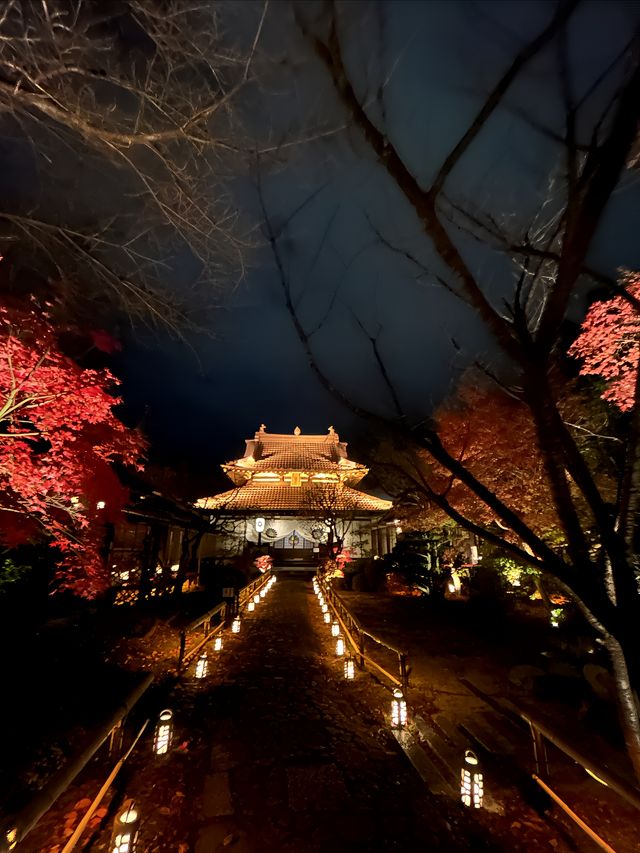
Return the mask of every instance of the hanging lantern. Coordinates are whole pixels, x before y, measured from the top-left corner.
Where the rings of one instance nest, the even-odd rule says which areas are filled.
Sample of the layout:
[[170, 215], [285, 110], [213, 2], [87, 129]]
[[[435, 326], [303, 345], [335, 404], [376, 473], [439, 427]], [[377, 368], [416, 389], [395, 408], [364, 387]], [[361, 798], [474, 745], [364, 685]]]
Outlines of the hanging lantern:
[[401, 729], [405, 727], [407, 722], [407, 706], [402, 691], [397, 687], [393, 692], [393, 696], [391, 708], [391, 716], [392, 728]]
[[334, 621], [331, 625], [331, 630], [332, 636], [337, 637], [339, 636], [340, 632], [340, 627], [338, 622]]
[[344, 643], [344, 639], [339, 636], [336, 642], [336, 656], [340, 657], [344, 655], [345, 650]]
[[236, 634], [240, 632], [241, 626], [241, 620], [238, 616], [233, 620], [232, 625], [232, 632]]
[[331, 622], [331, 614], [327, 611], [328, 612], [324, 612], [323, 616], [325, 624], [330, 624]]
[[215, 637], [214, 642], [214, 650], [217, 652], [222, 650], [223, 646], [223, 641], [222, 636], [219, 635]]
[[168, 753], [171, 744], [173, 733], [173, 714], [171, 710], [167, 709], [160, 713], [154, 736], [154, 742], [153, 746], [155, 755], [163, 755]]
[[196, 678], [201, 679], [206, 677], [208, 669], [208, 660], [206, 652], [202, 652], [201, 656], [199, 657], [196, 665], [195, 676]]
[[110, 846], [111, 853], [134, 853], [138, 836], [140, 820], [139, 813], [133, 800], [130, 799], [125, 801], [124, 808], [118, 815], [115, 820]]
[[255, 603], [253, 600], [249, 602], [247, 606], [248, 612], [253, 612], [255, 609]]
[[260, 601], [260, 596], [259, 594], [255, 594], [254, 597], [253, 602], [254, 600], [254, 604], [258, 604]]
[[472, 750], [466, 750], [465, 752], [463, 765], [461, 769], [461, 800], [464, 805], [471, 808], [481, 808], [483, 803], [484, 788], [483, 775], [478, 758]]
[[355, 662], [353, 658], [349, 655], [345, 657], [344, 664], [344, 678], [348, 680], [353, 680], [355, 677]]

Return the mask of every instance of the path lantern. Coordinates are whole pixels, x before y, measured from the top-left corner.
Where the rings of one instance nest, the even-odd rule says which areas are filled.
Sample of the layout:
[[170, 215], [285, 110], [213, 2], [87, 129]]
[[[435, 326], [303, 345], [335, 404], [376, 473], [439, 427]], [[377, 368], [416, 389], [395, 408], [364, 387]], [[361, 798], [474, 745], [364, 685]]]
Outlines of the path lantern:
[[331, 625], [331, 630], [332, 636], [337, 637], [339, 636], [340, 632], [340, 627], [338, 622], [334, 621]]
[[323, 613], [327, 613], [328, 611], [328, 605], [325, 603], [323, 603], [321, 607], [321, 609]]
[[393, 697], [391, 705], [391, 717], [392, 727], [396, 729], [401, 729], [405, 727], [407, 722], [407, 706], [401, 689], [397, 688], [393, 692]]
[[260, 601], [260, 596], [259, 594], [255, 594], [254, 597], [253, 602], [254, 600], [254, 604], [258, 604]]
[[331, 615], [328, 611], [323, 613], [324, 622], [327, 624], [331, 624]]
[[464, 805], [471, 808], [481, 808], [483, 803], [484, 789], [483, 773], [481, 769], [479, 761], [475, 753], [471, 750], [465, 750], [464, 759], [461, 771], [461, 800]]
[[203, 651], [198, 660], [196, 665], [195, 676], [196, 678], [201, 679], [206, 677], [208, 669], [208, 660], [206, 652]]
[[111, 853], [135, 853], [139, 830], [140, 816], [133, 800], [131, 799], [125, 801], [123, 810], [117, 816], [114, 823], [114, 827], [110, 844], [110, 848]]
[[344, 678], [348, 680], [353, 680], [355, 677], [355, 662], [352, 656], [349, 655], [345, 657], [344, 664]]
[[241, 625], [241, 620], [238, 616], [233, 620], [231, 628], [233, 633], [240, 633]]
[[247, 606], [248, 612], [253, 612], [255, 609], [255, 603], [252, 599], [248, 604]]
[[223, 646], [223, 642], [222, 637], [219, 635], [215, 637], [214, 642], [214, 650], [217, 652], [222, 650]]
[[166, 709], [160, 713], [156, 727], [154, 737], [154, 753], [157, 755], [163, 755], [167, 754], [170, 748], [173, 735], [173, 711]]
[[336, 641], [336, 657], [342, 657], [345, 651], [344, 640], [340, 635]]
[[260, 592], [260, 596], [263, 600], [266, 595], [267, 591], [266, 588], [263, 588]]

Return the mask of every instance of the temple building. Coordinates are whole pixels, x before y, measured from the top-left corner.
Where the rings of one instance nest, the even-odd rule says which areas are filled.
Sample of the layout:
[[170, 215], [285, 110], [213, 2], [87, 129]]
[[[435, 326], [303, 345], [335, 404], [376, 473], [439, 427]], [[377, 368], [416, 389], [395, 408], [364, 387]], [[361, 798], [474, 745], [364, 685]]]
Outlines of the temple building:
[[[241, 553], [248, 543], [268, 547], [277, 565], [311, 565], [324, 548], [338, 543], [354, 557], [365, 557], [388, 550], [390, 543], [386, 529], [394, 526], [387, 518], [393, 504], [356, 488], [369, 469], [348, 457], [347, 446], [331, 426], [325, 435], [304, 435], [297, 426], [292, 435], [268, 433], [264, 425], [247, 441], [244, 455], [221, 466], [234, 485], [230, 490], [197, 500], [197, 507], [211, 513], [211, 523], [221, 532], [208, 538], [208, 554], [201, 556], [220, 557]], [[385, 547], [380, 549], [380, 530], [384, 530]]]

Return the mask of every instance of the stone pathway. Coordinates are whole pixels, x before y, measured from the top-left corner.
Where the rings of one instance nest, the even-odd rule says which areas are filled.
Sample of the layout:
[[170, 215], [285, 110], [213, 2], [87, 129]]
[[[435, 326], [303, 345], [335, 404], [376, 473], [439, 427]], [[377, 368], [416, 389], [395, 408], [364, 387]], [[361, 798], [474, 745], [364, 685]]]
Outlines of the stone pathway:
[[254, 613], [246, 615], [239, 635], [226, 634], [224, 649], [204, 684], [198, 684], [201, 708], [207, 707], [203, 733], [210, 746], [196, 818], [195, 853], [231, 850], [240, 853], [311, 853], [315, 851], [383, 851], [501, 849], [494, 844], [488, 845], [465, 825], [465, 815], [453, 804], [430, 794], [400, 751], [385, 722], [387, 694], [363, 675], [354, 682], [344, 682], [309, 581], [280, 579]]

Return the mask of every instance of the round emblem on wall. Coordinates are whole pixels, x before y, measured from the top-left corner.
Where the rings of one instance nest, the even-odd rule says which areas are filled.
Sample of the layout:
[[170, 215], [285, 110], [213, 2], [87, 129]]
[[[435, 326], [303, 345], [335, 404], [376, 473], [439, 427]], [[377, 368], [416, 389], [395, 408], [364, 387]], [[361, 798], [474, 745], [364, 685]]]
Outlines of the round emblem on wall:
[[324, 532], [323, 528], [319, 527], [314, 527], [312, 530], [312, 536], [314, 540], [318, 541], [322, 539], [323, 537]]
[[264, 534], [266, 537], [272, 539], [277, 538], [277, 531], [273, 527], [269, 527], [265, 530]]

